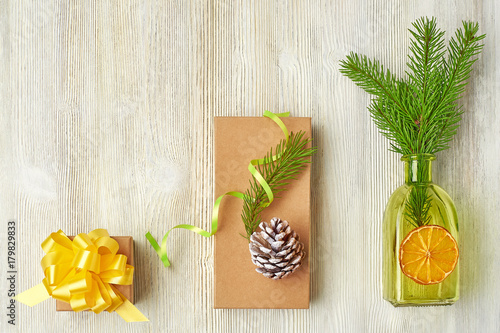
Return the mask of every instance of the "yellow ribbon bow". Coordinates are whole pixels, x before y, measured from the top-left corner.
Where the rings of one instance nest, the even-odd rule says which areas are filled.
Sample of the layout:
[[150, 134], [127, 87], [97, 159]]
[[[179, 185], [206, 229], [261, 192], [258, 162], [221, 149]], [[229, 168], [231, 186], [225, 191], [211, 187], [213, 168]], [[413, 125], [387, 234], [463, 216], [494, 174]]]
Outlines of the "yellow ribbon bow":
[[125, 321], [130, 322], [149, 321], [146, 317], [119, 292], [113, 285], [132, 285], [134, 267], [126, 264], [128, 256], [117, 254], [119, 247], [117, 242], [111, 238], [105, 229], [96, 229], [87, 234], [83, 233], [76, 236], [72, 241], [60, 230], [56, 233], [52, 233], [41, 245], [43, 250], [46, 254], [41, 261], [45, 277], [40, 284], [16, 296], [16, 300], [29, 306], [33, 306], [51, 297], [69, 303], [75, 312], [90, 310], [96, 313], [100, 313], [104, 310], [118, 313]]

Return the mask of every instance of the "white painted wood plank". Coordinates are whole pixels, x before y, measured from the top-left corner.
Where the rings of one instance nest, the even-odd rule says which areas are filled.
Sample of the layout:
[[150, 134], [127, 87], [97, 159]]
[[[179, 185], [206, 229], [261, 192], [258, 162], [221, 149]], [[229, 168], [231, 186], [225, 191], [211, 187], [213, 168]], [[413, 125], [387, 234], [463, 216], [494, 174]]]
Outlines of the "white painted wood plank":
[[[495, 212], [500, 203], [499, 134], [500, 123], [499, 94], [500, 70], [497, 65], [500, 23], [495, 20], [499, 6], [495, 0], [478, 2], [442, 1], [230, 1], [137, 1], [81, 3], [50, 0], [37, 2], [0, 0], [1, 195], [0, 210], [2, 219], [16, 218], [20, 238], [35, 245], [22, 247], [18, 257], [20, 266], [19, 291], [39, 282], [42, 274], [37, 263], [42, 254], [38, 245], [49, 232], [62, 228], [68, 235], [104, 226], [117, 235], [131, 235], [136, 239], [136, 305], [152, 320], [148, 323], [127, 325], [114, 315], [56, 313], [52, 300], [31, 309], [19, 305], [17, 331], [63, 331], [70, 327], [79, 332], [110, 330], [124, 332], [160, 331], [261, 332], [496, 332], [500, 326], [500, 291], [496, 272], [500, 270], [500, 254], [495, 250], [500, 231]], [[381, 225], [383, 210], [391, 192], [402, 183], [402, 164], [377, 131], [366, 110], [369, 97], [338, 72], [338, 61], [352, 50], [378, 58], [397, 73], [403, 75], [410, 23], [422, 15], [437, 16], [439, 25], [451, 34], [464, 18], [479, 21], [481, 30], [489, 34], [464, 99], [466, 112], [452, 148], [438, 155], [433, 177], [455, 200], [461, 225], [461, 301], [450, 307], [395, 309], [381, 299]], [[148, 229], [158, 240], [170, 227], [183, 222], [209, 229], [212, 203], [212, 116], [259, 116], [266, 110], [313, 117], [313, 135], [319, 148], [313, 164], [311, 310], [213, 310], [213, 272], [212, 241], [179, 229], [171, 234], [168, 247], [173, 266], [165, 269], [143, 236]], [[2, 317], [0, 331], [10, 329]]]

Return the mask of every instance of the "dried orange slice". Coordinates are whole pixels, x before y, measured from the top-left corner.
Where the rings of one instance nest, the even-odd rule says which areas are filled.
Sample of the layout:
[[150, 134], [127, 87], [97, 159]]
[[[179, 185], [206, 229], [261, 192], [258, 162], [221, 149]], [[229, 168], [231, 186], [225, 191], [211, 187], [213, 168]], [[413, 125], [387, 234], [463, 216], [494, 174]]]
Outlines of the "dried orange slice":
[[417, 228], [411, 231], [402, 242], [400, 248], [400, 266], [404, 274], [416, 282], [425, 285], [434, 284], [442, 282], [446, 277], [452, 273], [458, 261], [459, 252], [457, 243], [451, 234], [445, 228], [435, 225], [425, 225]]

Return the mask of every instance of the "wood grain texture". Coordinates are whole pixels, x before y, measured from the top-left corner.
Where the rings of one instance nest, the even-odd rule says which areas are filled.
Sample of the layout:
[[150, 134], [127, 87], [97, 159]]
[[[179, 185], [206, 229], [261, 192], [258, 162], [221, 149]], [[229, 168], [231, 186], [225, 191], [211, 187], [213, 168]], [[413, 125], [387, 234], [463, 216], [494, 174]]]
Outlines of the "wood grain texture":
[[[38, 245], [51, 232], [60, 228], [70, 235], [103, 226], [115, 235], [132, 235], [136, 241], [136, 304], [151, 322], [126, 325], [117, 315], [80, 313], [56, 313], [52, 299], [32, 308], [17, 306], [17, 326], [11, 328], [3, 314], [0, 320], [0, 331], [41, 332], [146, 332], [497, 332], [500, 325], [500, 253], [497, 249], [500, 230], [496, 211], [500, 205], [500, 119], [499, 66], [500, 25], [498, 1], [419, 0], [261, 1], [230, 0], [194, 1], [133, 0], [113, 1], [0, 0], [0, 181], [1, 253], [5, 253], [6, 222], [11, 218], [18, 222], [19, 260], [18, 292], [40, 282], [42, 274], [37, 262], [43, 253]], [[369, 97], [338, 72], [338, 62], [351, 50], [378, 58], [398, 74], [403, 74], [410, 23], [422, 15], [437, 16], [439, 25], [451, 34], [464, 18], [479, 21], [481, 31], [488, 33], [485, 50], [477, 63], [463, 100], [466, 112], [451, 149], [438, 154], [433, 177], [454, 199], [460, 220], [461, 272], [461, 300], [451, 307], [411, 308], [395, 309], [381, 298], [381, 225], [383, 210], [391, 192], [403, 182], [402, 164], [377, 131], [366, 109]], [[171, 234], [168, 247], [173, 266], [165, 269], [143, 236], [148, 230], [159, 239], [171, 226], [184, 222], [209, 229], [212, 201], [212, 152], [213, 116], [260, 116], [265, 109], [312, 117], [315, 142], [319, 149], [312, 168], [311, 310], [213, 310], [213, 241], [179, 229]], [[2, 308], [7, 305], [4, 258], [0, 278]]]

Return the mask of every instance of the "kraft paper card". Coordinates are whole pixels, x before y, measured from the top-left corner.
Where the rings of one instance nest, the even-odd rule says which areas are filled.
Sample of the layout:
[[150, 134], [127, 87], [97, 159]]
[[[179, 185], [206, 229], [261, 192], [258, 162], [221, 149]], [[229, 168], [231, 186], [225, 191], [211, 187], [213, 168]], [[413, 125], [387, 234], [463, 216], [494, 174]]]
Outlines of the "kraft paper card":
[[[271, 280], [255, 271], [256, 266], [252, 263], [248, 241], [239, 234], [245, 235], [245, 228], [240, 216], [243, 205], [242, 200], [231, 196], [224, 197], [220, 206], [218, 231], [215, 235], [215, 293], [214, 308], [234, 308], [309, 309], [310, 287], [309, 257], [310, 251], [310, 165], [308, 165], [296, 180], [292, 181], [273, 203], [263, 211], [262, 220], [269, 222], [272, 217], [278, 217], [289, 222], [292, 229], [298, 233], [305, 247], [306, 257], [301, 267], [294, 273], [282, 280]], [[263, 158], [272, 146], [274, 149], [284, 136], [282, 131], [271, 119], [260, 117], [215, 117], [214, 122], [214, 199], [230, 190], [244, 192], [248, 188], [251, 175], [247, 168], [252, 159]], [[308, 138], [311, 134], [311, 118], [281, 118], [290, 132], [305, 131]]]

